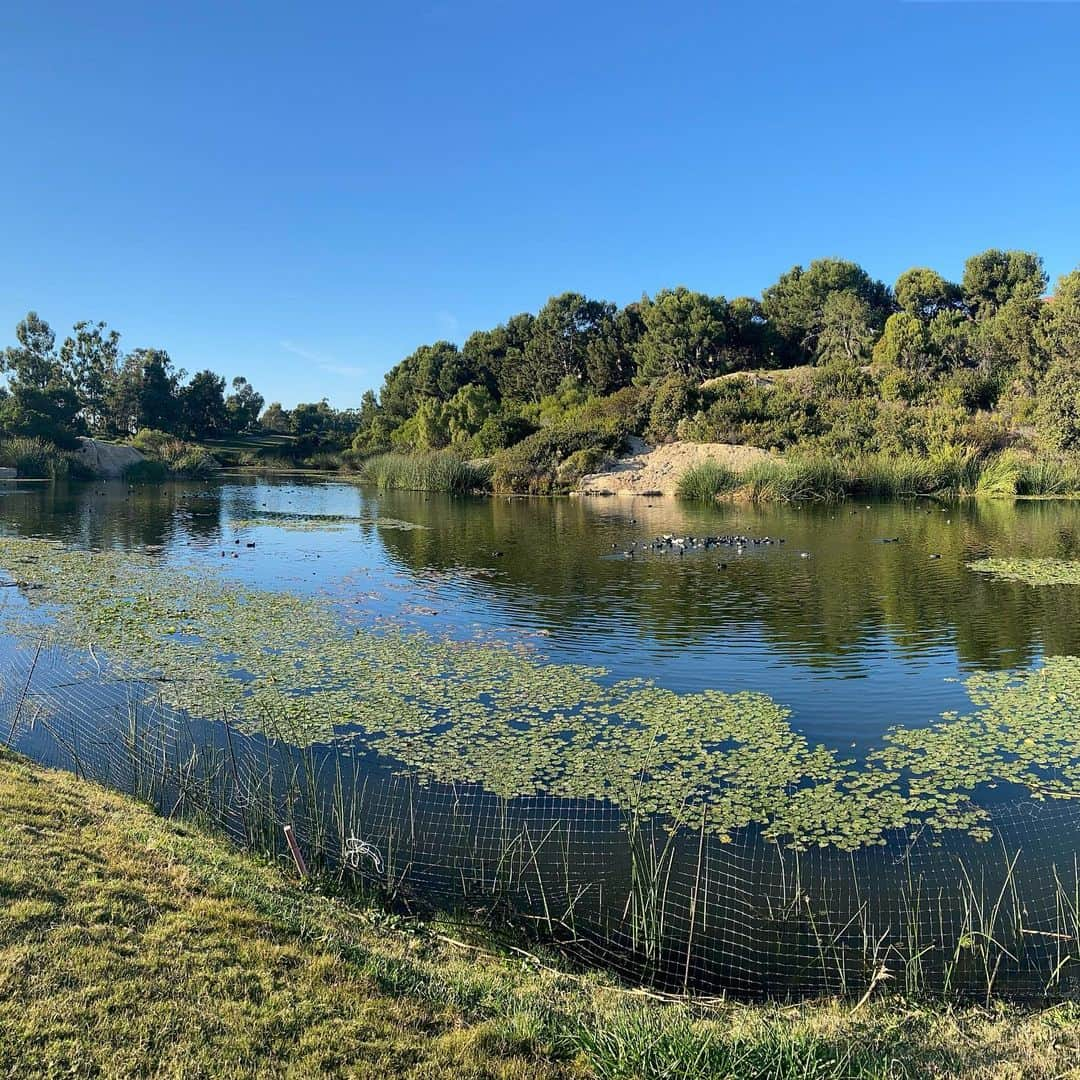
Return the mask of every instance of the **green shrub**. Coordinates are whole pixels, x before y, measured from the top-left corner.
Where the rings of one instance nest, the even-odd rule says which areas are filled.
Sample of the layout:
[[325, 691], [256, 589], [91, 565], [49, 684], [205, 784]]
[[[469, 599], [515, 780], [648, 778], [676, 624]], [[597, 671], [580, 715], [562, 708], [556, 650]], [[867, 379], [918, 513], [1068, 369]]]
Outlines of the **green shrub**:
[[473, 440], [473, 447], [478, 455], [484, 457], [491, 456], [503, 449], [519, 442], [534, 432], [537, 428], [523, 417], [512, 415], [499, 415], [486, 418]]
[[687, 377], [680, 375], [670, 375], [658, 383], [653, 389], [651, 406], [649, 412], [648, 434], [653, 441], [668, 441], [676, 436], [680, 421], [695, 412], [699, 396], [696, 384]]
[[148, 428], [142, 428], [131, 438], [131, 445], [145, 455], [151, 457], [160, 457], [162, 449], [168, 443], [177, 441], [176, 437], [160, 430]]
[[1052, 364], [1039, 385], [1038, 402], [1036, 408], [1036, 425], [1040, 440], [1051, 449], [1061, 451], [1071, 451], [1080, 449], [1080, 362], [1065, 358]]
[[[494, 460], [493, 486], [496, 491], [535, 494], [551, 494], [566, 490], [574, 482], [567, 471], [559, 472], [564, 463], [585, 450], [601, 457], [615, 454], [621, 449], [625, 434], [621, 426], [611, 418], [600, 419], [578, 418], [537, 432], [517, 444], [498, 453]], [[585, 459], [580, 456], [574, 459], [580, 465]]]
[[[132, 440], [132, 445], [146, 456], [146, 461], [133, 466], [124, 474], [129, 481], [143, 483], [160, 482], [171, 475], [194, 478], [212, 475], [220, 467], [218, 461], [208, 450], [163, 432], [152, 429], [141, 429]], [[244, 455], [238, 453], [237, 460]]]
[[807, 389], [788, 381], [762, 385], [742, 377], [712, 383], [703, 393], [704, 409], [695, 414], [691, 422], [680, 426], [679, 432], [681, 436], [704, 442], [746, 443], [764, 448], [785, 448], [819, 433], [821, 429], [817, 416], [818, 403]]
[[143, 460], [135, 462], [126, 468], [123, 475], [125, 480], [130, 484], [162, 483], [170, 477], [170, 470], [161, 460], [152, 458], [144, 458]]

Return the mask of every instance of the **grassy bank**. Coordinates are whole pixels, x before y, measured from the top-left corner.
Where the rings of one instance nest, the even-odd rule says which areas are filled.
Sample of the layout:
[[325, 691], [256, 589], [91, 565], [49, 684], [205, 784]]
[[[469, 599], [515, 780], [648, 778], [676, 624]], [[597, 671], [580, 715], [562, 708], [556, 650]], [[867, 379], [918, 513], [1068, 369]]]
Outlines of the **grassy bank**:
[[578, 975], [457, 928], [388, 915], [377, 905], [347, 905], [318, 888], [296, 886], [283, 869], [245, 856], [195, 827], [162, 820], [132, 801], [65, 774], [38, 769], [4, 753], [0, 760], [0, 1067], [5, 1075], [220, 1077], [307, 1075], [445, 1077], [751, 1078], [985, 1076], [1063, 1077], [1080, 1075], [1080, 1008], [1067, 1004], [1041, 1011], [961, 1009], [891, 999], [858, 1003], [823, 1002], [795, 1007], [664, 1003], [621, 988], [599, 974]]
[[739, 474], [709, 461], [691, 468], [679, 479], [678, 494], [687, 499], [707, 500], [727, 496], [757, 502], [810, 500], [831, 501], [850, 496], [899, 497], [916, 495], [1008, 497], [1065, 495], [1080, 492], [1080, 469], [1072, 463], [1045, 458], [1030, 459], [1008, 451], [984, 456], [972, 450], [958, 449], [934, 455], [859, 455], [848, 458], [794, 457], [759, 462]]

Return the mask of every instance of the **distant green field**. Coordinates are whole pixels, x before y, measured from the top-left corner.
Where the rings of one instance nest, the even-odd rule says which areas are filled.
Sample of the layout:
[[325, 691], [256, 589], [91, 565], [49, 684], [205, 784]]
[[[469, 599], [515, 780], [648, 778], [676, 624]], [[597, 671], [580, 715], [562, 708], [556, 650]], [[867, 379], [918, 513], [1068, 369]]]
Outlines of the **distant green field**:
[[262, 433], [264, 434], [237, 435], [219, 438], [201, 440], [198, 444], [223, 461], [236, 458], [242, 453], [255, 454], [263, 453], [288, 455], [297, 442], [296, 437], [291, 435]]

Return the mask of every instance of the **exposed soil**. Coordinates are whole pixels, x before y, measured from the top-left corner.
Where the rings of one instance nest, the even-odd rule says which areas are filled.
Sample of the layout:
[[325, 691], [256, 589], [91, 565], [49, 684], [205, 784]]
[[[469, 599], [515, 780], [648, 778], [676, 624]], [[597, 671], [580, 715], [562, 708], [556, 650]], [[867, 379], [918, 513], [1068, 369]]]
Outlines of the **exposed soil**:
[[584, 476], [578, 486], [578, 494], [622, 494], [626, 495], [673, 494], [682, 475], [693, 466], [706, 461], [713, 461], [736, 470], [744, 469], [758, 461], [767, 459], [772, 455], [757, 447], [720, 443], [675, 442], [651, 448], [639, 438], [630, 438], [631, 454], [615, 461], [604, 471]]

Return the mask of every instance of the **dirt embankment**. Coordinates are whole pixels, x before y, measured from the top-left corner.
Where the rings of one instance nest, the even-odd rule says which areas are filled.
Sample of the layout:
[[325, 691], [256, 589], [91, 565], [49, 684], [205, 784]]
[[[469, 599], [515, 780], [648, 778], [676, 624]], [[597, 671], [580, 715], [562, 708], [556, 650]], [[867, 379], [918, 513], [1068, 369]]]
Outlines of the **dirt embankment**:
[[674, 494], [680, 477], [691, 467], [707, 461], [713, 461], [735, 470], [742, 470], [758, 461], [767, 459], [772, 455], [756, 447], [721, 443], [675, 442], [652, 448], [639, 439], [631, 438], [631, 454], [615, 461], [604, 471], [584, 476], [578, 485], [577, 494], [620, 494], [625, 495]]

